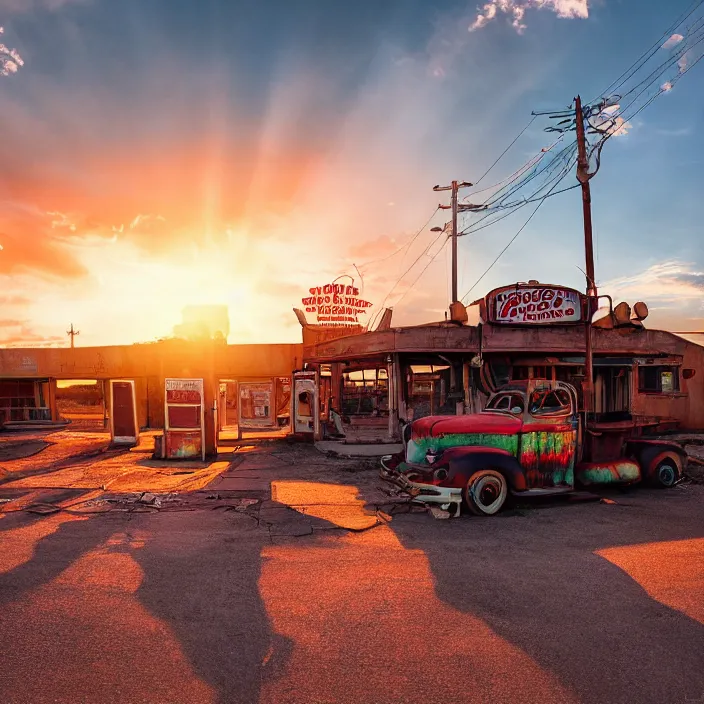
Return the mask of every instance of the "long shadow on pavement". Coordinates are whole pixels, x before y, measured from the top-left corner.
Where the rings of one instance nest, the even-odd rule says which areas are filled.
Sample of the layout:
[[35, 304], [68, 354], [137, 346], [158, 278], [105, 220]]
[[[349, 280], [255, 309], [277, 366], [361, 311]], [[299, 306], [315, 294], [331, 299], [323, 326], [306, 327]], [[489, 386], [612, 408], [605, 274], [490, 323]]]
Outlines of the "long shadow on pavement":
[[652, 598], [636, 580], [596, 552], [615, 546], [695, 540], [704, 536], [703, 504], [687, 502], [692, 511], [659, 493], [644, 491], [623, 500], [632, 506], [578, 505], [523, 511], [520, 515], [498, 516], [490, 519], [465, 516], [440, 523], [425, 515], [401, 516], [390, 525], [405, 548], [424, 551], [435, 579], [437, 596], [455, 609], [481, 618], [497, 635], [520, 648], [545, 670], [553, 673], [582, 702], [600, 704], [607, 702], [683, 702], [704, 696], [704, 671], [701, 666], [704, 649], [704, 624]]
[[[270, 534], [251, 517], [234, 511], [199, 510], [156, 513], [107, 513], [76, 520], [71, 517], [32, 545], [32, 554], [22, 564], [0, 575], [0, 621], [5, 634], [15, 634], [13, 645], [0, 655], [4, 701], [18, 704], [85, 701], [116, 702], [178, 702], [215, 701], [230, 704], [258, 702], [262, 682], [282, 672], [293, 646], [286, 638], [274, 634], [259, 592], [263, 545], [270, 544]], [[285, 512], [295, 535], [297, 522], [324, 527], [326, 523], [272, 503], [269, 508]], [[28, 517], [16, 527], [42, 525]]]

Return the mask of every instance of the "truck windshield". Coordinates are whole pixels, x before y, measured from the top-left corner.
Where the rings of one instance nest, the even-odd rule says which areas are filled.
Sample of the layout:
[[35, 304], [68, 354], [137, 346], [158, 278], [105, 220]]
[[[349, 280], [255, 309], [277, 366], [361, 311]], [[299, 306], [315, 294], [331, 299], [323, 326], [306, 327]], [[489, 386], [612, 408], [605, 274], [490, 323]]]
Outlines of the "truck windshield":
[[549, 390], [551, 389], [537, 389], [531, 394], [530, 399], [529, 412], [533, 415], [569, 415], [571, 411], [571, 403], [569, 394], [564, 389]]
[[498, 394], [491, 399], [486, 406], [485, 411], [500, 412], [509, 413], [517, 415], [522, 413], [525, 406], [522, 394], [513, 392], [515, 393], [506, 393]]

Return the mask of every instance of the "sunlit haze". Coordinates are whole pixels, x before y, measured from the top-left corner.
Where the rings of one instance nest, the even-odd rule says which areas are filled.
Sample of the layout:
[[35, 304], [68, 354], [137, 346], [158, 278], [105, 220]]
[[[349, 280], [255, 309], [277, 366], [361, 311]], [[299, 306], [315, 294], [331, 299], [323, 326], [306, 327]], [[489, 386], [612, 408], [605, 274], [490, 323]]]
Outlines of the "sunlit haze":
[[[435, 237], [426, 230], [407, 250], [385, 260], [420, 229], [446, 195], [432, 192], [433, 185], [479, 178], [529, 120], [532, 109], [567, 107], [577, 93], [596, 96], [643, 52], [687, 3], [562, 1], [517, 3], [435, 2], [199, 2], [72, 0], [0, 1], [1, 41], [25, 61], [0, 75], [0, 298], [3, 307], [0, 345], [66, 345], [68, 324], [75, 323], [81, 345], [128, 344], [172, 335], [186, 306], [225, 305], [229, 311], [229, 343], [300, 341], [300, 326], [292, 312], [310, 288], [345, 274], [353, 275], [365, 298], [380, 307], [394, 282], [420, 256], [419, 262], [388, 297], [397, 325], [441, 320], [449, 300], [447, 250], [431, 261], [443, 241], [422, 254]], [[632, 303], [641, 298], [650, 304], [649, 326], [681, 330], [704, 330], [704, 249], [701, 245], [703, 132], [701, 103], [704, 72], [693, 72], [606, 145], [601, 171], [592, 183], [597, 279], [602, 289]], [[473, 293], [473, 299], [500, 285], [530, 278], [584, 288], [580, 190], [574, 190], [549, 200]], [[526, 219], [524, 211], [460, 241], [460, 292], [470, 288]], [[511, 173], [553, 140], [536, 121], [486, 181], [488, 186]], [[440, 211], [429, 225], [442, 226], [447, 217]]]

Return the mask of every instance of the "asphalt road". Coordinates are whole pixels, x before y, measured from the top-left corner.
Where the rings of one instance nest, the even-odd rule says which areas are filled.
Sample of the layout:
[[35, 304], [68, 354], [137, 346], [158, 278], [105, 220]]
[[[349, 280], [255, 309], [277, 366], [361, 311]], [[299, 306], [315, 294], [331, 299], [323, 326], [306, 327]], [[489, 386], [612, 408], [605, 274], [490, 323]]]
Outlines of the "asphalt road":
[[250, 470], [274, 480], [273, 498], [251, 512], [185, 507], [167, 512], [86, 514], [63, 512], [42, 516], [21, 512], [0, 516], [0, 701], [7, 704], [80, 703], [299, 702], [303, 703], [496, 702], [682, 703], [704, 701], [704, 485], [688, 485], [666, 492], [639, 490], [611, 495], [615, 503], [548, 504], [511, 510], [496, 518], [437, 521], [423, 513], [397, 514], [380, 526], [364, 503], [380, 501], [373, 471], [341, 471], [313, 461], [313, 455], [298, 450], [293, 456], [252, 453]]

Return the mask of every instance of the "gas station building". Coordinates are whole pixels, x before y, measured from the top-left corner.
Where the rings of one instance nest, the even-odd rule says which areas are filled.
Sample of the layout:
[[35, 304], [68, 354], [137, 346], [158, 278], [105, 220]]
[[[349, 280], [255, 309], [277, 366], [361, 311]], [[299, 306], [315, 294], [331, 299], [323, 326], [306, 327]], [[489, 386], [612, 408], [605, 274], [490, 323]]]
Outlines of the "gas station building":
[[631, 421], [649, 429], [704, 429], [704, 347], [674, 334], [643, 327], [647, 306], [621, 304], [588, 326], [584, 295], [575, 290], [532, 281], [495, 290], [476, 303], [477, 323], [469, 324], [467, 309], [451, 311], [450, 320], [410, 327], [392, 327], [390, 309], [373, 332], [351, 323], [309, 324], [303, 311], [295, 310], [302, 327], [302, 344], [227, 345], [224, 341], [193, 342], [174, 340], [125, 346], [74, 348], [0, 349], [0, 418], [8, 426], [61, 424], [56, 398], [57, 380], [96, 380], [103, 385], [103, 398], [115, 442], [136, 443], [140, 428], [165, 429], [155, 445], [163, 458], [213, 455], [224, 430], [237, 426], [237, 433], [270, 430], [290, 421], [292, 431], [317, 438], [345, 436], [344, 442], [398, 440], [402, 423], [427, 415], [457, 415], [481, 411], [491, 391], [507, 383], [524, 379], [549, 379], [570, 382], [581, 392], [586, 370], [586, 329], [591, 334], [594, 412], [604, 421]]
[[[6, 426], [38, 426], [62, 423], [56, 400], [57, 380], [96, 380], [103, 385], [105, 401], [113, 435], [127, 441], [144, 428], [167, 428], [171, 417], [173, 428], [180, 428], [184, 436], [195, 431], [202, 435], [202, 450], [206, 455], [215, 452], [218, 432], [228, 424], [238, 425], [232, 414], [242, 413], [248, 430], [264, 429], [275, 426], [277, 411], [288, 406], [291, 372], [302, 364], [302, 344], [227, 345], [219, 341], [196, 342], [167, 340], [149, 344], [101, 347], [0, 349], [0, 416]], [[186, 388], [186, 397], [178, 387], [167, 392], [167, 379], [200, 383], [198, 402], [178, 402], [193, 400], [192, 388]], [[188, 412], [197, 406], [197, 413]]]

